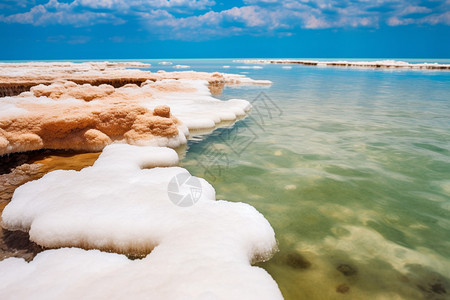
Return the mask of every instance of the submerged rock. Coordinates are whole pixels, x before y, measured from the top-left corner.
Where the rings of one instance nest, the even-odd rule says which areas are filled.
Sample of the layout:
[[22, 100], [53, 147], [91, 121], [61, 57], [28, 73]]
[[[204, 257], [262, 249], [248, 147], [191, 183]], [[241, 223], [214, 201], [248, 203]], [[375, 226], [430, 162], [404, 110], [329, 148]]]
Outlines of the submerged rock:
[[450, 287], [450, 279], [442, 274], [436, 272], [425, 266], [416, 264], [414, 265], [408, 265], [409, 271], [407, 275], [410, 280], [423, 294], [426, 298], [433, 299], [450, 299], [449, 293]]
[[336, 287], [336, 292], [338, 293], [345, 294], [349, 292], [350, 291], [350, 287], [346, 284], [341, 284]]
[[435, 296], [439, 295], [444, 296], [442, 295], [447, 295], [448, 293], [444, 285], [446, 285], [444, 283], [439, 280], [434, 280], [436, 281], [431, 282], [426, 285], [420, 284], [417, 285], [418, 288], [424, 292], [429, 295], [435, 295]]
[[351, 276], [356, 275], [358, 271], [357, 270], [356, 268], [351, 266], [347, 264], [341, 264], [335, 268], [345, 276]]
[[307, 269], [311, 267], [311, 262], [305, 258], [302, 254], [295, 252], [291, 253], [286, 256], [286, 264], [293, 268], [298, 269]]

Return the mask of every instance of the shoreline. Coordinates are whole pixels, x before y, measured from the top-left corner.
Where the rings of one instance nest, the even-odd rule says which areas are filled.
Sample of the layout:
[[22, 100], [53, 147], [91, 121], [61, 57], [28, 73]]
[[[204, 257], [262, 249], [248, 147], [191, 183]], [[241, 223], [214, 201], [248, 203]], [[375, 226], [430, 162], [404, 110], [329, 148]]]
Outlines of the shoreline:
[[56, 62], [30, 62], [28, 63], [0, 63], [0, 97], [11, 96], [16, 96], [23, 92], [28, 92], [31, 88], [40, 84], [47, 85], [58, 82], [65, 81], [70, 81], [79, 85], [88, 84], [95, 86], [99, 86], [103, 84], [108, 84], [117, 89], [131, 83], [139, 86], [147, 82], [154, 82], [171, 79], [176, 80], [202, 80], [208, 82], [211, 93], [214, 95], [220, 94], [225, 85], [270, 85], [271, 81], [261, 80], [253, 80], [241, 74], [232, 74], [213, 72], [179, 71], [176, 70], [168, 72], [161, 70], [153, 72], [140, 69], [152, 67], [150, 64], [135, 62], [86, 62], [78, 63], [66, 62], [62, 63]]
[[237, 62], [249, 64], [293, 64], [309, 66], [328, 67], [328, 66], [335, 67], [344, 67], [367, 68], [375, 68], [398, 69], [425, 70], [450, 70], [450, 64], [426, 63], [410, 63], [401, 61], [389, 60], [365, 61], [338, 61], [340, 60], [332, 61], [306, 60], [273, 59], [250, 59], [248, 60], [234, 60], [234, 62]]
[[139, 145], [151, 145], [175, 147], [185, 143], [190, 130], [214, 129], [218, 123], [225, 121], [234, 121], [244, 114], [251, 107], [247, 101], [232, 99], [228, 101], [221, 101], [214, 98], [212, 94], [220, 94], [224, 86], [257, 85], [271, 85], [270, 81], [251, 79], [242, 75], [219, 73], [210, 73], [189, 71], [183, 72], [153, 72], [125, 68], [148, 65], [134, 62], [124, 63], [46, 63], [0, 64], [0, 90], [4, 94], [20, 94], [2, 98], [0, 120], [0, 154], [45, 149], [66, 149], [86, 151], [99, 151], [112, 142], [118, 142]]

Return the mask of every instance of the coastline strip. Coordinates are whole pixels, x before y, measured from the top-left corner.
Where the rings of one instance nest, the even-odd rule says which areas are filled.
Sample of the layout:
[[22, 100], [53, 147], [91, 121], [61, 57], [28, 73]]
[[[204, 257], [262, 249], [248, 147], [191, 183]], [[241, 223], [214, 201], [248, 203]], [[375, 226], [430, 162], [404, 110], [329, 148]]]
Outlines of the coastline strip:
[[251, 64], [294, 64], [310, 66], [322, 66], [345, 67], [375, 68], [403, 69], [437, 70], [450, 70], [450, 64], [426, 63], [419, 63], [415, 64], [402, 61], [387, 60], [371, 61], [329, 61], [307, 60], [297, 60], [275, 59], [256, 59], [252, 60], [236, 60], [233, 62], [237, 62]]

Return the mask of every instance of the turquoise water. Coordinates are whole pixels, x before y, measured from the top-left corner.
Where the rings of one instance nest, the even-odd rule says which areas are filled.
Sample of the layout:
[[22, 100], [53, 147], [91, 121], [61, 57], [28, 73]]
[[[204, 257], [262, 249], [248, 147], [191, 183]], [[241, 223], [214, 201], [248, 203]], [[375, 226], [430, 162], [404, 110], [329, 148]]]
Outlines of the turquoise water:
[[[241, 98], [255, 101], [250, 117], [237, 123], [234, 127], [221, 129], [209, 136], [190, 142], [188, 152], [182, 163], [192, 174], [203, 177], [214, 185], [219, 198], [249, 203], [263, 213], [275, 229], [280, 251], [269, 261], [261, 264], [278, 283], [286, 299], [444, 299], [450, 296], [450, 72], [355, 69], [347, 68], [294, 66], [285, 70], [279, 65], [263, 65], [263, 69], [235, 69], [243, 64], [220, 60], [181, 62], [203, 71], [247, 72], [249, 77], [274, 81], [273, 87], [265, 88], [256, 87], [226, 88], [220, 99]], [[231, 65], [230, 69], [222, 69], [222, 65]]]

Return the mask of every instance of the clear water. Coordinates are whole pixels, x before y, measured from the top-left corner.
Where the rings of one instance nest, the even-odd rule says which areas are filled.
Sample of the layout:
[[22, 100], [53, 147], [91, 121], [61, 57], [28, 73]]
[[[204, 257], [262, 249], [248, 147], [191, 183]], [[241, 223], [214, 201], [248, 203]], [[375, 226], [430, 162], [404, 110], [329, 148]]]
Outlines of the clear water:
[[[269, 261], [261, 264], [278, 283], [286, 299], [338, 299], [343, 297], [353, 299], [444, 299], [450, 296], [450, 72], [383, 70], [296, 66], [286, 70], [279, 65], [264, 65], [262, 69], [235, 69], [243, 64], [220, 60], [182, 61], [200, 71], [248, 72], [251, 78], [273, 80], [272, 87], [225, 88], [221, 99], [240, 98], [254, 101], [255, 108], [249, 117], [230, 128], [218, 130], [214, 134], [190, 142], [188, 152], [181, 164], [191, 172], [211, 182], [217, 190], [218, 198], [249, 203], [262, 212], [275, 229], [280, 251]], [[222, 69], [222, 65], [231, 65], [230, 69]]]

